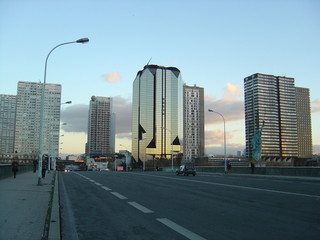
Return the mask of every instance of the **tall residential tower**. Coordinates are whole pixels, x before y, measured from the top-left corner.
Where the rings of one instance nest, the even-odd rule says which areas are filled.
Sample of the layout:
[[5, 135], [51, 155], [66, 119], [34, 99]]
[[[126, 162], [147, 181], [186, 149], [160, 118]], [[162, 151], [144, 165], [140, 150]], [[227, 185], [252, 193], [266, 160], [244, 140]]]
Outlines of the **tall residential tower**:
[[108, 97], [100, 97], [92, 96], [90, 103], [89, 109], [88, 122], [88, 128], [86, 154], [90, 157], [110, 157], [114, 155], [115, 151], [115, 115], [112, 111], [112, 98]]
[[310, 94], [310, 92], [308, 88], [306, 88], [296, 87], [296, 95], [297, 117], [297, 122], [298, 144], [298, 157], [303, 158], [308, 158], [312, 157], [313, 148], [312, 147], [312, 136], [311, 117]]
[[[297, 91], [294, 83], [294, 78], [256, 73], [244, 79], [245, 105], [246, 146], [246, 156], [252, 158], [252, 146], [251, 141], [256, 131], [261, 127], [264, 121], [264, 128], [261, 136], [262, 146], [262, 150], [261, 154], [262, 160], [271, 161], [285, 162], [292, 165], [294, 160], [299, 157], [302, 151], [298, 148], [301, 137], [298, 136], [299, 132], [307, 132], [308, 140], [309, 144], [311, 140], [311, 126], [307, 129], [303, 129], [299, 128], [300, 117], [302, 113], [301, 108], [301, 100], [306, 104], [307, 97], [301, 93], [299, 96], [299, 88]], [[310, 120], [310, 109], [309, 112], [305, 112], [307, 118]]]
[[[42, 83], [32, 82], [27, 82], [19, 81], [18, 86], [16, 104], [16, 115], [15, 138], [14, 150], [19, 153], [38, 154], [39, 148], [39, 137], [40, 117], [41, 101]], [[47, 154], [53, 150], [53, 156], [58, 156], [59, 148], [60, 115], [61, 101], [61, 85], [57, 84], [46, 84], [45, 91], [44, 119], [43, 136], [43, 154]]]
[[0, 153], [13, 153], [14, 151], [14, 146], [15, 126], [16, 104], [16, 95], [8, 95], [0, 94]]
[[194, 86], [190, 86], [184, 85], [184, 157], [186, 161], [191, 162], [193, 161], [195, 157], [204, 156], [205, 152], [204, 151], [204, 89], [200, 87]]

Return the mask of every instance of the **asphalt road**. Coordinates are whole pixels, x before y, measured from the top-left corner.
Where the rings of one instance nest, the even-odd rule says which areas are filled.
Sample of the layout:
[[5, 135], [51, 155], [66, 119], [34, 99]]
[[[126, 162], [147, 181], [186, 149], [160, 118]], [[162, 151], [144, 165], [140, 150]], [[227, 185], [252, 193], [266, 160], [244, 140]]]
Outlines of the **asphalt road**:
[[210, 240], [241, 239], [249, 240], [278, 239], [284, 240], [289, 239], [320, 239], [320, 182], [314, 182], [276, 179], [256, 178], [245, 176], [199, 174], [195, 176], [176, 176], [170, 173], [154, 172], [78, 172], [64, 173], [60, 172], [59, 176], [62, 231], [62, 240], [111, 239], [149, 240], [164, 239], [206, 239]]

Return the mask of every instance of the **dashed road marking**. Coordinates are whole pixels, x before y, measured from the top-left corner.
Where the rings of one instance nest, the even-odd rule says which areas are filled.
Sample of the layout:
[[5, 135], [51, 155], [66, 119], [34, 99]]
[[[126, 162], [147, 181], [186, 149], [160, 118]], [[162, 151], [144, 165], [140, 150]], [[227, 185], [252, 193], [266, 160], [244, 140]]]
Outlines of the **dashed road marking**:
[[184, 236], [189, 239], [194, 240], [206, 240], [206, 239], [197, 234], [196, 234], [181, 226], [166, 218], [157, 218], [156, 220], [160, 222], [173, 230]]
[[122, 200], [122, 199], [126, 199], [128, 198], [116, 192], [109, 192], [112, 194]]
[[144, 213], [153, 213], [153, 211], [135, 202], [129, 202], [127, 203], [139, 210]]
[[102, 186], [103, 189], [107, 191], [111, 191], [111, 189], [105, 186]]

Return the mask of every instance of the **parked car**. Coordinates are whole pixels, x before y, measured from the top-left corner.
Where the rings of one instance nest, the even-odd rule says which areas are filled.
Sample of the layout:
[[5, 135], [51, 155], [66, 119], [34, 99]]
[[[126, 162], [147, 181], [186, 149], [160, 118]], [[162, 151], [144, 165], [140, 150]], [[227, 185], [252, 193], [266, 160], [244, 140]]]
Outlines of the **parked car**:
[[179, 169], [176, 170], [176, 174], [178, 175], [183, 174], [184, 176], [188, 176], [190, 174], [194, 176], [196, 175], [196, 171], [193, 165], [187, 164], [183, 165], [182, 164], [179, 168]]

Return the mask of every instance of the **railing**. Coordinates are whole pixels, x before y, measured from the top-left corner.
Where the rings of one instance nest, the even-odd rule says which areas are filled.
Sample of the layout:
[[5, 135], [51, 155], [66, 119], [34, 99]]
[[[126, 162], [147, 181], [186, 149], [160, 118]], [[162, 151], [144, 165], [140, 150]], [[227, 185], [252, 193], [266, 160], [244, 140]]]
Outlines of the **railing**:
[[[0, 180], [9, 177], [13, 177], [12, 166], [13, 165], [0, 165]], [[33, 165], [19, 165], [17, 174], [18, 174], [31, 171], [33, 170]]]

